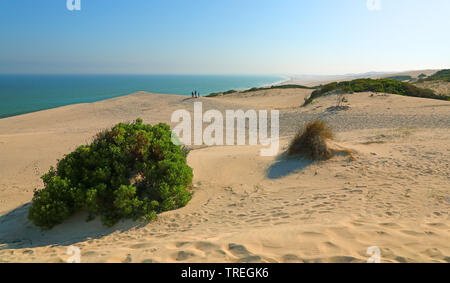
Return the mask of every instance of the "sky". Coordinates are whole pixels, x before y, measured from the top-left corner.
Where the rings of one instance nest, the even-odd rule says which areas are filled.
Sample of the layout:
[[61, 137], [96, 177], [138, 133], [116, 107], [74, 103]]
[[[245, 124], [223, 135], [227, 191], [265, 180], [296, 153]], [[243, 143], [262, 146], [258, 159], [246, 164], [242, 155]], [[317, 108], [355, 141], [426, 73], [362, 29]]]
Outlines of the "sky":
[[374, 71], [397, 71], [450, 68], [450, 0], [354, 0], [81, 0], [81, 10], [68, 10], [66, 0], [0, 0], [0, 73], [95, 74], [262, 74], [285, 75], [313, 74], [324, 75], [355, 73]]

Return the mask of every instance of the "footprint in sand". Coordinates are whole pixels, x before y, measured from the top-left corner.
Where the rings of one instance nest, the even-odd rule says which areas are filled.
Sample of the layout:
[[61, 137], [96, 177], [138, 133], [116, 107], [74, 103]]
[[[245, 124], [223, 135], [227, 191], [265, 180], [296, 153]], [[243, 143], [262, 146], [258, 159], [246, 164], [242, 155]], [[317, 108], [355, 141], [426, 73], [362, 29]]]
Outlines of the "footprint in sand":
[[262, 262], [262, 258], [260, 256], [252, 255], [253, 256], [244, 257], [239, 259], [238, 262], [241, 263], [258, 263]]
[[220, 250], [220, 247], [218, 245], [208, 242], [203, 241], [195, 243], [194, 247], [199, 250], [205, 252], [209, 252], [215, 250]]
[[234, 256], [239, 257], [249, 256], [250, 254], [250, 253], [244, 246], [235, 244], [234, 243], [230, 243], [228, 246], [229, 251], [234, 255]]
[[285, 263], [301, 263], [304, 261], [300, 259], [297, 255], [293, 254], [287, 254], [282, 256], [282, 262]]
[[139, 244], [134, 244], [129, 246], [129, 248], [134, 249], [141, 249], [145, 248], [150, 247], [154, 244], [151, 243], [137, 243]]
[[184, 261], [188, 259], [197, 256], [194, 253], [185, 251], [178, 251], [180, 252], [176, 253], [174, 257], [176, 261]]

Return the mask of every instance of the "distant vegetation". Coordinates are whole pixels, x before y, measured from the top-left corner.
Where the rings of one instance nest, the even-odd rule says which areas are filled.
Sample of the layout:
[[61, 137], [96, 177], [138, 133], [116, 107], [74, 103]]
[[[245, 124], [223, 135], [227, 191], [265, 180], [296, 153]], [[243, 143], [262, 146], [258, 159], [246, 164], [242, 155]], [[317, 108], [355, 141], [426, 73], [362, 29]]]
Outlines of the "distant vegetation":
[[187, 151], [172, 143], [170, 126], [163, 124], [152, 126], [143, 124], [140, 118], [135, 123], [127, 124], [121, 123], [98, 134], [90, 145], [81, 146], [58, 162], [56, 169], [52, 167], [49, 172], [41, 177], [44, 182], [45, 188], [41, 190], [35, 190], [33, 201], [28, 213], [28, 218], [37, 226], [49, 229], [65, 220], [78, 211], [88, 211], [90, 220], [98, 215], [106, 226], [111, 226], [121, 219], [141, 219], [152, 220], [161, 212], [175, 209], [186, 205], [191, 198], [190, 189], [193, 175], [192, 170], [186, 163]]
[[427, 75], [423, 73], [418, 76], [419, 79], [423, 79], [423, 78], [427, 77]]
[[214, 97], [222, 95], [226, 95], [228, 94], [235, 93], [238, 91], [234, 90], [230, 90], [225, 92], [220, 92], [212, 93], [206, 96], [207, 97]]
[[243, 93], [245, 93], [257, 91], [275, 89], [316, 89], [313, 87], [309, 87], [301, 85], [289, 84], [285, 85], [281, 85], [268, 87], [254, 88], [253, 88], [243, 91]]
[[[240, 92], [243, 93], [248, 93], [258, 91], [276, 89], [316, 89], [316, 87], [309, 87], [301, 85], [289, 84], [285, 85], [280, 85], [268, 87], [257, 87], [242, 91]], [[214, 97], [239, 92], [235, 90], [228, 90], [230, 91], [222, 92], [218, 92], [207, 95], [207, 97]]]
[[418, 82], [427, 81], [433, 81], [440, 80], [448, 82], [450, 82], [450, 69], [445, 69], [447, 70], [442, 70]]
[[412, 84], [391, 79], [379, 79], [375, 80], [371, 79], [356, 79], [356, 80], [340, 82], [335, 82], [327, 84], [316, 90], [305, 100], [305, 105], [309, 104], [315, 99], [319, 97], [333, 92], [338, 93], [368, 92], [386, 93], [403, 95], [405, 96], [429, 98], [437, 99], [448, 100], [448, 96], [439, 95], [435, 94], [433, 90], [420, 88], [413, 85]]

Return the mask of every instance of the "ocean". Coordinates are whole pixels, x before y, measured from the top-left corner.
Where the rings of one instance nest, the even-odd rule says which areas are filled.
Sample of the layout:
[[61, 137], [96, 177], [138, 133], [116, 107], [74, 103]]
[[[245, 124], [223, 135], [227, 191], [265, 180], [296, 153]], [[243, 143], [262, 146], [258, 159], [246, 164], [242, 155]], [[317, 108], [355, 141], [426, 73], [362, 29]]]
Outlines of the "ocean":
[[224, 75], [0, 75], [0, 118], [8, 117], [38, 111], [72, 104], [93, 102], [126, 95], [138, 91], [145, 91], [157, 93], [176, 94], [190, 96], [192, 91], [197, 90], [202, 96], [213, 92], [226, 91], [232, 89], [238, 90], [267, 85], [283, 81], [285, 78], [278, 76]]

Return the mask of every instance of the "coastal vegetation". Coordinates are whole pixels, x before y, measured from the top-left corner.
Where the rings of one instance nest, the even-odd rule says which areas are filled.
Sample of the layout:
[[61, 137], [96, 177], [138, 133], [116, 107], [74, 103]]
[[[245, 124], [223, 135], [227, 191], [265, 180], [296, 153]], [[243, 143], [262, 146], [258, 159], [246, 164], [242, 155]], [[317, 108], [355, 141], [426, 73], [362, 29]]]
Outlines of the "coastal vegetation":
[[419, 79], [423, 79], [423, 78], [427, 77], [427, 75], [423, 73], [421, 73], [418, 77]]
[[410, 76], [394, 76], [390, 77], [386, 77], [385, 79], [391, 79], [399, 81], [411, 81], [414, 79]]
[[355, 79], [357, 80], [338, 82], [334, 82], [324, 85], [312, 92], [312, 94], [305, 101], [304, 105], [308, 105], [315, 99], [322, 96], [333, 93], [375, 92], [380, 93], [387, 93], [415, 97], [430, 98], [435, 99], [448, 100], [447, 96], [436, 94], [433, 90], [420, 88], [409, 83], [390, 79]]
[[179, 208], [185, 206], [191, 198], [190, 190], [193, 174], [192, 169], [186, 164], [186, 156], [188, 151], [172, 143], [170, 127], [166, 124], [159, 124], [154, 126], [143, 124], [141, 118], [132, 123], [119, 123], [111, 129], [98, 133], [91, 144], [78, 147], [75, 151], [64, 156], [57, 164], [56, 168], [51, 167], [49, 171], [41, 177], [45, 186], [42, 190], [35, 190], [33, 200], [28, 213], [29, 219], [37, 226], [49, 229], [62, 222], [78, 211], [88, 211], [90, 220], [99, 215], [106, 226], [112, 226], [122, 219], [144, 219], [149, 221], [154, 219], [158, 213]]
[[217, 96], [230, 94], [238, 92], [239, 91], [234, 90], [230, 90], [225, 92], [220, 92], [212, 93], [206, 96], [207, 97], [215, 97]]
[[[287, 84], [285, 85], [279, 85], [267, 87], [256, 87], [241, 91], [239, 92], [244, 93], [248, 93], [258, 91], [276, 89], [316, 89], [316, 87], [310, 87], [301, 85], [291, 84]], [[222, 92], [218, 92], [207, 95], [207, 97], [214, 97], [235, 93], [239, 91], [233, 90], [228, 90], [230, 91]]]

